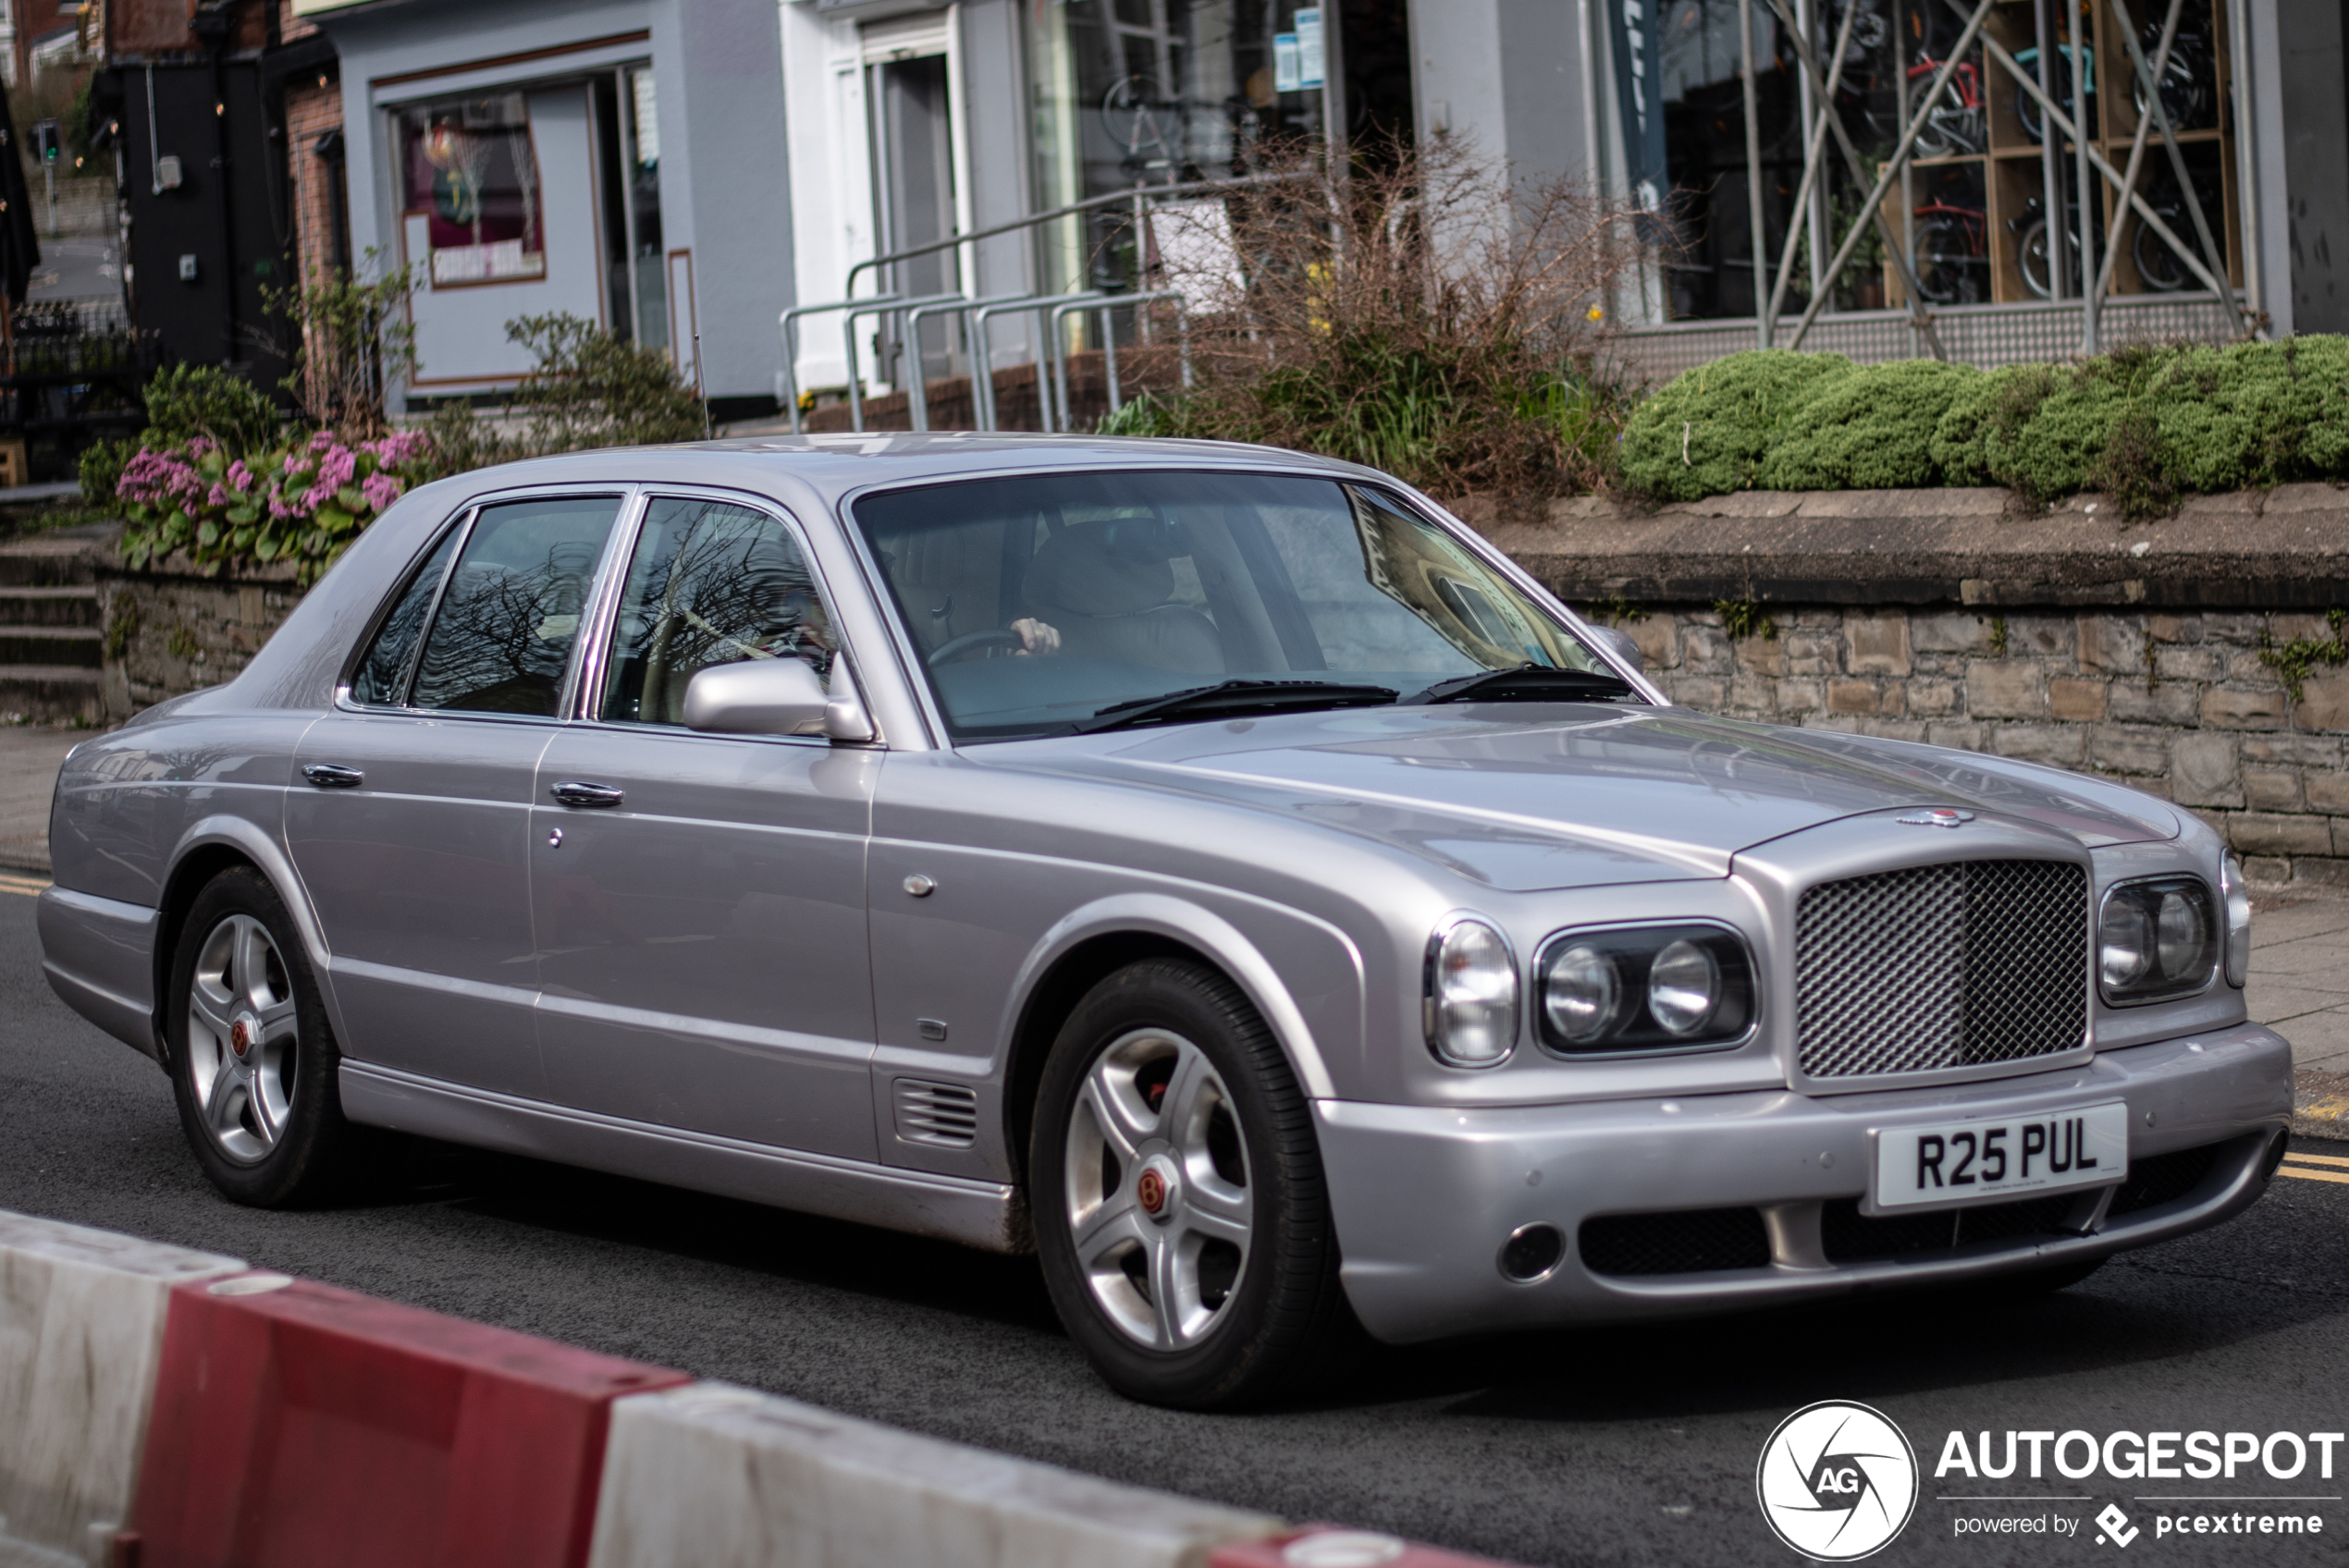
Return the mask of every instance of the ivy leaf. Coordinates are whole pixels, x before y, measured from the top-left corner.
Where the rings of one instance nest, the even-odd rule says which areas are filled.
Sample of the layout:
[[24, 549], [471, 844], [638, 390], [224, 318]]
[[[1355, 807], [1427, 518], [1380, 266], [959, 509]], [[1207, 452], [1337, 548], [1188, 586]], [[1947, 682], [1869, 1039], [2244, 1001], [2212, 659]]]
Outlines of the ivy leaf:
[[314, 515], [315, 522], [329, 533], [338, 533], [350, 531], [355, 525], [356, 520], [351, 513], [332, 501], [319, 507]]
[[355, 485], [346, 484], [338, 491], [336, 498], [343, 509], [354, 515], [363, 515], [373, 509], [362, 490]]
[[252, 547], [252, 554], [259, 562], [267, 563], [276, 559], [279, 552], [278, 542], [272, 536], [264, 534], [255, 541]]
[[257, 521], [261, 514], [261, 508], [257, 503], [248, 501], [228, 508], [227, 516], [231, 522], [240, 525], [249, 525]]
[[211, 521], [206, 521], [197, 529], [196, 541], [200, 547], [209, 549], [218, 543], [220, 536], [218, 526]]

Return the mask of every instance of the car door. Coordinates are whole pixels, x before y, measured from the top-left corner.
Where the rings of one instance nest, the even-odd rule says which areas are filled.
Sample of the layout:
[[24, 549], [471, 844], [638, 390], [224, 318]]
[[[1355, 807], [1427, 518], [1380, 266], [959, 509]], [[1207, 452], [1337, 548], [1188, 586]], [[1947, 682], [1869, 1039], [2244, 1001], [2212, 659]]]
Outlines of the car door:
[[814, 738], [698, 735], [683, 728], [685, 688], [697, 669], [746, 658], [801, 657], [828, 675], [834, 650], [832, 625], [798, 537], [782, 518], [735, 501], [655, 493], [646, 504], [581, 703], [582, 720], [555, 737], [538, 762], [530, 845], [541, 977], [538, 1030], [552, 1098], [576, 1109], [768, 1145], [866, 1159], [874, 1158], [869, 1078], [873, 1022], [865, 913], [864, 864], [878, 753]]
[[451, 528], [399, 589], [330, 713], [310, 728], [300, 745], [286, 815], [289, 848], [330, 948], [329, 978], [341, 1019], [343, 1050], [354, 1060], [441, 1080], [537, 1099], [545, 1096], [534, 1014], [537, 983], [529, 884], [530, 800], [539, 756], [557, 732], [583, 615], [623, 495], [547, 495], [480, 507]]

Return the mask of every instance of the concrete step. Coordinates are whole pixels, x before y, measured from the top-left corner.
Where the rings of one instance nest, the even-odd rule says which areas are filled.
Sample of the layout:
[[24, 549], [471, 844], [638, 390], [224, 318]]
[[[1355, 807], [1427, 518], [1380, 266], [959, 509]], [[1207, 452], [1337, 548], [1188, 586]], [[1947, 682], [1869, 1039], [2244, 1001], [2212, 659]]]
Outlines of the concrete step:
[[0, 545], [0, 586], [69, 586], [94, 583], [96, 564], [111, 547], [120, 530], [117, 524], [92, 524], [15, 540]]
[[29, 627], [62, 627], [92, 628], [100, 626], [100, 607], [96, 588], [83, 586], [58, 587], [0, 587], [0, 628]]
[[103, 715], [103, 677], [94, 661], [91, 665], [0, 664], [0, 722], [12, 718], [38, 722], [101, 722]]
[[0, 666], [14, 664], [97, 669], [102, 664], [101, 631], [93, 627], [0, 626]]

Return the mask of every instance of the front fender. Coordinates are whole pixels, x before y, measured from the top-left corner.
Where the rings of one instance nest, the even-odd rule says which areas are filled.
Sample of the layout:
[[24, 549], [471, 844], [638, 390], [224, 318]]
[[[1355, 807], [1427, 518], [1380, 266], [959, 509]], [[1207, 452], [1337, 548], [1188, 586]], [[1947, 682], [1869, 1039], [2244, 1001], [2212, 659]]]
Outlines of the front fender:
[[[1191, 900], [1164, 893], [1127, 892], [1102, 897], [1076, 909], [1054, 924], [1039, 939], [1020, 968], [997, 1037], [1011, 1040], [1037, 988], [1062, 958], [1090, 938], [1104, 936], [1154, 935], [1197, 949], [1218, 964], [1238, 984], [1273, 1032], [1307, 1095], [1317, 1099], [1336, 1094], [1324, 1047], [1280, 971], [1256, 940], [1227, 917]], [[1356, 1040], [1359, 1037], [1362, 973], [1359, 950], [1334, 925], [1284, 908], [1276, 916], [1338, 947], [1350, 972]], [[1326, 1031], [1334, 1008], [1321, 1007]], [[1278, 940], [1277, 929], [1261, 934]]]
[[[252, 863], [276, 891], [294, 925], [338, 1034], [346, 1035], [328, 976], [330, 951], [307, 892], [281, 840], [247, 816], [214, 813], [191, 822], [175, 843], [167, 859], [162, 907], [169, 911], [190, 888], [183, 884], [208, 849], [228, 849]], [[159, 928], [154, 957], [154, 990], [157, 1030], [161, 1031], [169, 986], [169, 969], [178, 933]]]

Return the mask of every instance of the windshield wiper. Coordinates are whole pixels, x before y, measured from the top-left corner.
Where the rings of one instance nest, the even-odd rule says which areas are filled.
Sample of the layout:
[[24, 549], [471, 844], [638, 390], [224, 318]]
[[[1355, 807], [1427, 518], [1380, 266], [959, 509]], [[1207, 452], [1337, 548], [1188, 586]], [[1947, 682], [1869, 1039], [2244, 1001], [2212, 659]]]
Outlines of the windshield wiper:
[[1168, 719], [1351, 706], [1382, 705], [1393, 703], [1398, 694], [1392, 689], [1372, 685], [1311, 680], [1231, 680], [1219, 684], [1110, 704], [1073, 727], [1076, 733], [1088, 733]]
[[1403, 705], [1420, 705], [1464, 701], [1606, 702], [1639, 696], [1630, 684], [1614, 674], [1537, 666], [1530, 663], [1509, 668], [1484, 671], [1439, 682], [1403, 701]]

